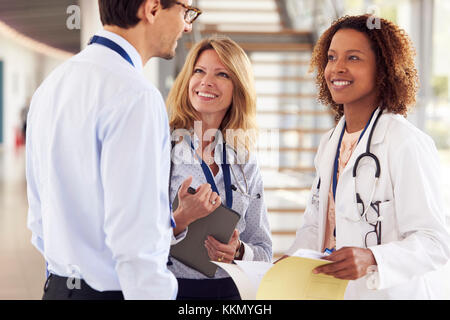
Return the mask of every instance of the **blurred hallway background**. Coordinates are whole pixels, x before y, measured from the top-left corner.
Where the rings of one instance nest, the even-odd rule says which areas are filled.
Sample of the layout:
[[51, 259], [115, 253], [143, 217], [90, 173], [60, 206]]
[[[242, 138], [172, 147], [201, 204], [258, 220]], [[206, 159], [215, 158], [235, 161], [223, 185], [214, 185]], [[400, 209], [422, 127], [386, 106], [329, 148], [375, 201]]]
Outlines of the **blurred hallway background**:
[[5, 299], [40, 299], [42, 296], [43, 284], [45, 280], [45, 264], [43, 258], [39, 252], [30, 244], [31, 234], [26, 227], [27, 210], [28, 210], [26, 194], [26, 182], [24, 178], [24, 155], [23, 151], [16, 153], [6, 153], [0, 150], [0, 264], [3, 266], [0, 275], [0, 300]]
[[[225, 34], [237, 41], [247, 52], [253, 63], [258, 97], [258, 122], [261, 128], [259, 155], [265, 183], [265, 190], [274, 244], [274, 258], [279, 257], [290, 245], [300, 224], [313, 175], [312, 163], [320, 136], [333, 125], [333, 119], [329, 112], [315, 101], [314, 76], [307, 72], [312, 48], [319, 35], [335, 18], [348, 14], [374, 13], [397, 23], [411, 36], [416, 47], [421, 86], [416, 108], [407, 119], [432, 136], [440, 152], [447, 214], [450, 208], [450, 61], [447, 56], [450, 49], [450, 0], [198, 0], [193, 3], [205, 11], [195, 23], [193, 33], [183, 37], [178, 46], [177, 58], [171, 61], [152, 59], [145, 68], [146, 77], [166, 95], [183, 63], [189, 47], [200, 39], [214, 33]], [[97, 0], [0, 0], [0, 264], [2, 268], [0, 275], [0, 299], [41, 299], [45, 275], [44, 260], [30, 242], [31, 234], [26, 227], [27, 203], [24, 170], [24, 142], [21, 135], [24, 116], [31, 96], [43, 80], [54, 68], [84, 47], [91, 36], [100, 28]], [[450, 264], [439, 272], [447, 286], [447, 296], [450, 300]]]

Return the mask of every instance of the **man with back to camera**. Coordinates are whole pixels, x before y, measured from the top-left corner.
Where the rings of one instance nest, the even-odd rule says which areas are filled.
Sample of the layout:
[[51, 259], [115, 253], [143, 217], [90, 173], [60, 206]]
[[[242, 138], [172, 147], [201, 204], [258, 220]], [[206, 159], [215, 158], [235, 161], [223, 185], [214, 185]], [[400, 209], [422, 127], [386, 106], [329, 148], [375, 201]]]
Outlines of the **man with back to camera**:
[[192, 0], [99, 0], [100, 15], [104, 28], [93, 37], [88, 47], [53, 71], [34, 94], [28, 118], [26, 161], [29, 206], [28, 225], [32, 232], [32, 242], [45, 257], [49, 276], [45, 284], [43, 299], [175, 299], [178, 283], [166, 266], [171, 241], [173, 221], [170, 212], [168, 194], [170, 155], [170, 138], [166, 110], [160, 92], [143, 77], [143, 67], [151, 57], [173, 58], [178, 39], [192, 28], [191, 24], [201, 11], [190, 6]]

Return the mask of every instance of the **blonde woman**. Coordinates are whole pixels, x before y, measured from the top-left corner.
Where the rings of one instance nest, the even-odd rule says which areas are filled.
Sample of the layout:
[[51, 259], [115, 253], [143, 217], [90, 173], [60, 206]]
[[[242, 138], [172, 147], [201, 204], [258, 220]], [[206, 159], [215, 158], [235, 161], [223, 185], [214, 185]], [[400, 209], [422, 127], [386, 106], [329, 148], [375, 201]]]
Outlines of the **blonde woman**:
[[[178, 195], [180, 202], [177, 210], [173, 213], [176, 223], [175, 236], [187, 231], [190, 223], [209, 214], [222, 203], [241, 214], [241, 218], [229, 243], [221, 243], [212, 237], [208, 237], [205, 242], [205, 249], [212, 260], [230, 263], [234, 260], [249, 260], [270, 261], [272, 257], [272, 243], [263, 192], [263, 184], [259, 168], [255, 160], [254, 149], [256, 126], [255, 116], [256, 110], [256, 97], [250, 61], [244, 51], [231, 39], [224, 37], [211, 37], [200, 42], [191, 49], [184, 66], [177, 78], [167, 100], [171, 130], [173, 131], [172, 139], [178, 142], [173, 146], [170, 197], [171, 202]], [[179, 287], [177, 299], [241, 299], [233, 282], [226, 272], [219, 268], [212, 280], [172, 257], [168, 268], [177, 276]], [[197, 190], [195, 195], [189, 194], [186, 189], [190, 186]]]

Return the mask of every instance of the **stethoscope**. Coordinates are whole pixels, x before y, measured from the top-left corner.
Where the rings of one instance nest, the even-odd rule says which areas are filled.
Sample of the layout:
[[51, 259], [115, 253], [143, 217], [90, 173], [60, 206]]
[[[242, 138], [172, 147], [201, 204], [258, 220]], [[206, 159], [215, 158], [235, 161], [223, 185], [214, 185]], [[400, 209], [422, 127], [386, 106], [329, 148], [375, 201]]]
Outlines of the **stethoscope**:
[[[376, 170], [375, 171], [375, 179], [373, 187], [371, 192], [370, 199], [369, 203], [371, 203], [377, 186], [381, 171], [381, 169], [378, 157], [370, 151], [370, 147], [374, 130], [375, 130], [377, 123], [383, 112], [380, 110], [374, 122], [369, 135], [366, 146], [366, 151], [358, 156], [356, 160], [354, 165], [352, 174], [355, 186], [356, 198], [357, 203], [363, 202], [360, 195], [356, 190], [356, 178], [358, 167], [360, 163], [364, 158], [368, 158], [372, 159], [375, 163]], [[339, 163], [338, 162], [340, 153], [340, 149], [343, 136], [346, 128], [346, 124], [344, 122], [344, 126], [340, 136], [334, 163], [333, 180], [333, 196], [335, 200], [337, 184], [337, 172]], [[367, 130], [375, 113], [378, 108], [373, 111], [373, 112], [358, 140], [358, 142], [361, 140], [364, 134]], [[361, 221], [366, 215], [371, 205], [367, 205], [364, 209], [360, 216]], [[383, 217], [379, 216], [377, 220], [381, 221]]]
[[[380, 110], [376, 118], [369, 134], [368, 140], [366, 146], [366, 151], [358, 156], [356, 160], [354, 165], [352, 174], [354, 182], [356, 197], [356, 203], [363, 203], [360, 194], [356, 190], [356, 176], [359, 164], [363, 158], [368, 158], [373, 159], [375, 163], [376, 168], [374, 185], [370, 197], [369, 204], [371, 204], [378, 182], [379, 176], [380, 178], [381, 169], [378, 157], [370, 151], [370, 147], [374, 130], [375, 130], [377, 123], [383, 112], [384, 111]], [[333, 199], [335, 200], [337, 184], [337, 172], [339, 164], [340, 149], [342, 141], [343, 136], [346, 128], [345, 122], [340, 136], [334, 163], [332, 187], [333, 195]], [[358, 140], [358, 144], [362, 138], [364, 134], [367, 130], [375, 113], [378, 108], [373, 111], [373, 112]], [[367, 215], [368, 209], [372, 206], [370, 205], [364, 207], [363, 211], [355, 222], [363, 221], [364, 217]], [[383, 216], [378, 216], [376, 221], [377, 225], [383, 220]], [[316, 187], [318, 192], [320, 189], [321, 181], [320, 176]], [[377, 243], [380, 244], [381, 242], [381, 234], [377, 239]], [[336, 237], [336, 227], [333, 233], [334, 237]], [[315, 198], [313, 195], [312, 202]], [[330, 139], [333, 134], [330, 136]]]
[[230, 165], [231, 171], [236, 182], [238, 187], [237, 189], [235, 185], [231, 184], [231, 189], [238, 192], [245, 197], [249, 198], [250, 199], [259, 199], [262, 197], [261, 196], [258, 192], [256, 195], [252, 195], [249, 193], [248, 184], [243, 168], [242, 164], [238, 165], [241, 171], [241, 173], [244, 179], [245, 187], [245, 191], [244, 191], [239, 182], [239, 181], [236, 176], [232, 164], [231, 167]]
[[[245, 187], [245, 191], [241, 186], [234, 171], [233, 166], [228, 163], [227, 162], [226, 142], [223, 142], [222, 147], [222, 163], [221, 165], [224, 178], [224, 182], [226, 195], [226, 203], [229, 208], [232, 208], [233, 200], [233, 191], [238, 192], [245, 197], [252, 199], [260, 199], [261, 196], [258, 192], [256, 195], [252, 195], [249, 193], [248, 182], [241, 164], [239, 165], [242, 175], [244, 179]], [[208, 183], [210, 184], [213, 191], [219, 194], [219, 192], [210, 169], [203, 159], [196, 153], [193, 144], [191, 140], [190, 145], [192, 150], [195, 156], [201, 164], [202, 170]], [[236, 183], [237, 187], [231, 183], [230, 172], [233, 176]]]
[[[375, 171], [375, 179], [369, 200], [369, 204], [371, 203], [380, 177], [381, 169], [378, 157], [370, 151], [371, 142], [374, 130], [377, 124], [377, 123], [383, 112], [381, 109], [375, 120], [369, 135], [366, 147], [366, 152], [359, 155], [355, 162], [352, 174], [354, 182], [355, 187], [356, 199], [357, 203], [359, 202], [363, 202], [360, 195], [356, 190], [356, 178], [358, 166], [361, 160], [365, 158], [370, 158], [374, 160], [376, 170]], [[364, 209], [363, 213], [361, 214], [361, 218], [365, 217], [371, 205], [367, 205]], [[376, 219], [381, 222], [384, 217], [380, 216]], [[369, 122], [370, 124], [370, 119]]]

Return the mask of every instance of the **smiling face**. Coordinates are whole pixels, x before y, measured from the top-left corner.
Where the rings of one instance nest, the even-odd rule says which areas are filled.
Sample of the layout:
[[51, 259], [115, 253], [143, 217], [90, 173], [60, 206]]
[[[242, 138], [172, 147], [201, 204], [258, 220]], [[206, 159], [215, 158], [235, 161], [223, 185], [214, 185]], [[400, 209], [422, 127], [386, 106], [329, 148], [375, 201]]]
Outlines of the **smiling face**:
[[194, 70], [189, 82], [189, 98], [192, 105], [196, 111], [200, 113], [202, 119], [209, 118], [214, 118], [215, 122], [220, 123], [232, 103], [233, 93], [233, 83], [231, 79], [229, 70], [224, 66], [215, 50], [209, 49], [201, 53], [194, 67]]
[[368, 38], [364, 33], [351, 29], [341, 29], [333, 36], [328, 53], [328, 62], [324, 72], [325, 78], [328, 88], [335, 103], [344, 105], [344, 107], [373, 108], [377, 102], [378, 94], [376, 86], [376, 58]]

